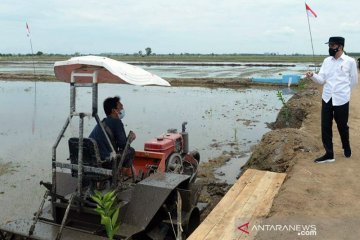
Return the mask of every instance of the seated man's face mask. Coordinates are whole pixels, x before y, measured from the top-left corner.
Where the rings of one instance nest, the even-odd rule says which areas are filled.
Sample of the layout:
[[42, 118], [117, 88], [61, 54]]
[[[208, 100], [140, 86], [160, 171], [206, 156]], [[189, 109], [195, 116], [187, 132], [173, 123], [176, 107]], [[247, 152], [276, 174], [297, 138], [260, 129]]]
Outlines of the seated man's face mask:
[[123, 119], [125, 116], [125, 111], [123, 108], [119, 113], [118, 115], [119, 119]]

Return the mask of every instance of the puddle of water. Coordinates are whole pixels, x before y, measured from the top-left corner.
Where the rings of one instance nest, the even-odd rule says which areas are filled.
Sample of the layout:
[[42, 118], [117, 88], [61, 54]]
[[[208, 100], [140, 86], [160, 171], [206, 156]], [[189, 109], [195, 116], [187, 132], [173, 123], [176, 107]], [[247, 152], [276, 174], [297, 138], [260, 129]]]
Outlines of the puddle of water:
[[[133, 144], [134, 148], [142, 150], [145, 141], [164, 132], [168, 129], [173, 128], [180, 130], [182, 121], [188, 121], [187, 129], [190, 141], [190, 150], [199, 150], [201, 157], [201, 162], [220, 155], [225, 151], [242, 152], [249, 152], [251, 147], [268, 131], [265, 123], [274, 121], [282, 103], [276, 97], [276, 90], [252, 89], [219, 89], [176, 87], [144, 87], [125, 85], [109, 85], [105, 84], [99, 86], [99, 113], [100, 119], [104, 117], [102, 102], [108, 96], [120, 95], [126, 111], [124, 122], [127, 131], [134, 130], [137, 136]], [[11, 162], [13, 170], [6, 174], [0, 176], [0, 206], [6, 206], [1, 209], [0, 223], [14, 217], [28, 217], [37, 209], [44, 191], [39, 185], [40, 180], [50, 181], [51, 149], [62, 127], [69, 112], [69, 85], [64, 83], [37, 82], [37, 99], [36, 116], [34, 116], [34, 83], [28, 82], [13, 82], [1, 81], [0, 92], [0, 164]], [[78, 121], [76, 117], [72, 122], [57, 150], [57, 159], [65, 162], [68, 157], [67, 139], [73, 136], [77, 136]], [[234, 159], [218, 170], [224, 172], [231, 182], [239, 172], [240, 167], [246, 160], [236, 158], [236, 153]], [[82, 88], [78, 95], [78, 110], [91, 111], [91, 95], [90, 90]], [[86, 119], [84, 136], [88, 136], [95, 124], [95, 120]]]
[[248, 152], [243, 155], [237, 156], [230, 159], [227, 163], [216, 170], [215, 171], [216, 178], [229, 184], [233, 184], [235, 183], [240, 172], [240, 167], [244, 165], [247, 161], [252, 153]]

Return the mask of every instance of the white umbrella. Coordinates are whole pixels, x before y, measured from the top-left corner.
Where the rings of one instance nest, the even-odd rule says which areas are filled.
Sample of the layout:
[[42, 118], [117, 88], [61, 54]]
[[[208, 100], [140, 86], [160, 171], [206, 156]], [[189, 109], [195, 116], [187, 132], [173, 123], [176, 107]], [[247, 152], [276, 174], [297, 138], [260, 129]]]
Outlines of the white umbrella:
[[[59, 80], [70, 83], [71, 81], [71, 74], [74, 70], [78, 73], [91, 73], [95, 70], [98, 70], [97, 81], [99, 83], [124, 83], [136, 85], [153, 85], [170, 86], [170, 84], [165, 80], [141, 68], [129, 64], [105, 57], [93, 56], [83, 56], [81, 57], [74, 57], [68, 60], [55, 62], [54, 67], [55, 76]], [[90, 78], [79, 77], [81, 78], [77, 78], [77, 82], [93, 82]]]

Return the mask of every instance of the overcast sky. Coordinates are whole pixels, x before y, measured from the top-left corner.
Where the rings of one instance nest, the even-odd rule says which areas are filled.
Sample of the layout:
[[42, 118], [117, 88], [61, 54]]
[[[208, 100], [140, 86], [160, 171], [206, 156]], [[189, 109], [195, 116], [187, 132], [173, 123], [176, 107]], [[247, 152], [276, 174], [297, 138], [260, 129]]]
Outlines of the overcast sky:
[[[41, 51], [48, 53], [102, 53], [106, 52], [123, 53], [133, 53], [151, 46], [154, 53], [255, 53], [274, 52], [282, 54], [303, 53], [312, 54], [305, 4], [302, 0], [168, 0], [23, 0], [0, 0], [0, 53], [30, 53], [29, 40], [26, 35], [25, 23], [29, 23], [34, 52]], [[339, 1], [321, 0], [310, 0], [306, 2], [319, 17], [310, 19], [315, 54], [327, 54], [327, 47], [325, 43], [331, 35], [340, 35], [346, 38], [345, 49], [349, 52], [360, 52], [360, 22], [359, 18], [360, 0]]]

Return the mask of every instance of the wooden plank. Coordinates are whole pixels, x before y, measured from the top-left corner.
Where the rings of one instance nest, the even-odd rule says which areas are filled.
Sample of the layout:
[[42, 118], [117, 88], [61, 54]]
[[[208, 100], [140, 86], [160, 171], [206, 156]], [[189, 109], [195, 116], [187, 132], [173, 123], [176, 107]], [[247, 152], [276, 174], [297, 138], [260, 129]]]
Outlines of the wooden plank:
[[265, 195], [263, 197], [262, 204], [259, 205], [256, 210], [255, 215], [255, 216], [260, 217], [266, 217], [270, 211], [274, 198], [277, 194], [282, 184], [285, 179], [286, 175], [285, 173], [274, 173], [273, 172], [274, 176], [272, 180], [273, 181], [270, 185], [270, 187], [267, 191]]
[[[263, 218], [264, 218], [269, 214], [274, 198], [278, 192], [287, 174], [283, 173], [271, 173], [274, 175], [270, 184], [270, 186], [267, 190], [265, 194], [263, 195], [262, 200], [258, 206], [256, 208], [252, 216], [248, 218], [248, 220], [240, 224], [240, 225], [244, 224], [248, 222], [249, 224], [249, 230], [253, 227], [251, 226], [257, 225], [261, 223]], [[257, 233], [255, 230], [251, 230], [249, 235], [241, 231], [237, 231], [237, 238], [232, 238], [235, 239], [254, 239]]]
[[287, 174], [276, 173], [251, 169], [248, 169], [233, 186], [213, 210], [188, 239], [192, 240], [227, 239], [249, 239], [254, 237], [256, 233], [251, 233], [251, 235], [244, 233], [237, 228], [241, 225], [247, 222], [258, 223], [260, 218], [267, 216], [270, 210], [274, 196], [276, 195], [286, 175]]
[[257, 205], [260, 204], [263, 195], [265, 194], [271, 183], [272, 175], [268, 172], [263, 172], [261, 179], [253, 184], [248, 184], [234, 201], [234, 204], [232, 204], [228, 212], [221, 222], [215, 226], [205, 239], [232, 239], [241, 231], [236, 228], [245, 223], [248, 218], [253, 214], [255, 210]]
[[193, 240], [203, 239], [212, 229], [218, 222], [220, 222], [223, 217], [227, 212], [227, 208], [232, 204], [234, 200], [240, 193], [248, 183], [253, 182], [258, 174], [257, 178], [261, 177], [263, 173], [259, 171], [251, 169], [247, 169], [249, 170], [245, 171], [238, 181], [232, 186], [228, 192], [206, 218], [201, 224], [191, 235], [188, 239]]

